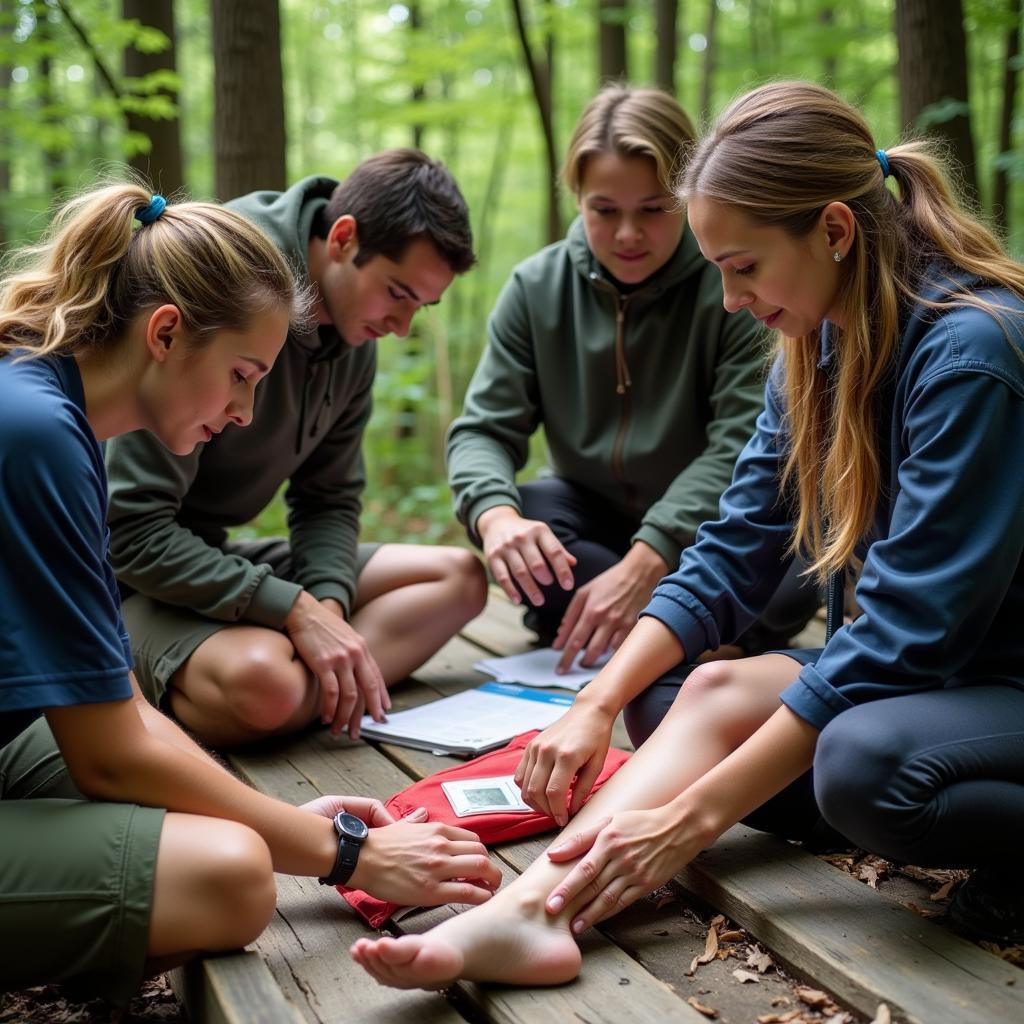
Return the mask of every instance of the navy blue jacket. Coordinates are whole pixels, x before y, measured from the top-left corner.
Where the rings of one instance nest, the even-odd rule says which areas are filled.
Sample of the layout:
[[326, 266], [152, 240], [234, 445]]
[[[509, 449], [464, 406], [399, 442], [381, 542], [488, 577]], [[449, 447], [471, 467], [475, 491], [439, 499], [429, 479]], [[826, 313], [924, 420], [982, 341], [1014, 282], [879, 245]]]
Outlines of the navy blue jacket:
[[[1024, 322], [1015, 316], [1002, 325], [988, 313], [968, 307], [939, 312], [920, 306], [907, 317], [893, 370], [880, 395], [879, 449], [883, 486], [873, 528], [857, 552], [865, 561], [856, 593], [862, 616], [838, 629], [815, 663], [806, 666], [780, 697], [797, 715], [819, 729], [853, 704], [929, 689], [1002, 681], [1024, 687]], [[644, 613], [660, 620], [680, 639], [689, 660], [738, 636], [763, 610], [791, 561], [784, 553], [792, 528], [792, 497], [780, 493], [779, 480], [785, 448], [780, 366], [776, 363], [767, 385], [765, 410], [721, 500], [719, 520], [701, 526], [696, 544], [684, 551], [678, 571], [662, 579]], [[985, 297], [1024, 312], [1024, 303], [1006, 292], [986, 291]], [[822, 329], [821, 365], [827, 370], [831, 357], [828, 324]]]

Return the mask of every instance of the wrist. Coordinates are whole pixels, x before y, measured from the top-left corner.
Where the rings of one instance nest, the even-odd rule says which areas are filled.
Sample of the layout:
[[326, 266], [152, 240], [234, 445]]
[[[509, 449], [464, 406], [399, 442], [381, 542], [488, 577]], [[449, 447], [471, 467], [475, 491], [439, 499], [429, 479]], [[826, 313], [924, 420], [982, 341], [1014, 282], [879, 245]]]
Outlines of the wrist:
[[599, 680], [596, 679], [578, 693], [574, 701], [574, 708], [578, 708], [582, 712], [600, 719], [602, 724], [612, 725], [616, 717], [623, 708], [613, 693], [604, 693], [595, 687]]
[[347, 884], [350, 888], [365, 891], [372, 895], [376, 879], [378, 875], [377, 861], [378, 857], [378, 845], [374, 829], [370, 829], [368, 834], [362, 845], [356, 866]]
[[345, 620], [345, 611], [340, 601], [335, 598], [329, 597], [320, 599], [321, 606], [330, 612]]
[[329, 874], [334, 865], [337, 854], [338, 844], [338, 838], [332, 819], [315, 814], [317, 821], [315, 862], [314, 869], [311, 873], [314, 877], [323, 877]]
[[518, 510], [510, 505], [498, 505], [487, 509], [476, 519], [475, 529], [481, 540], [485, 539], [486, 532], [498, 521], [505, 519], [518, 519], [522, 518]]
[[622, 560], [622, 564], [628, 566], [632, 574], [642, 576], [652, 587], [669, 572], [669, 567], [662, 556], [652, 547], [642, 540], [636, 540]]
[[320, 603], [310, 594], [306, 590], [301, 590], [284, 620], [283, 625], [286, 631], [290, 632], [301, 626], [303, 622], [314, 608], [319, 609]]
[[702, 849], [710, 847], [727, 829], [732, 823], [723, 819], [713, 806], [705, 806], [685, 791], [667, 805], [665, 809], [677, 835], [684, 837], [687, 847], [695, 845]]

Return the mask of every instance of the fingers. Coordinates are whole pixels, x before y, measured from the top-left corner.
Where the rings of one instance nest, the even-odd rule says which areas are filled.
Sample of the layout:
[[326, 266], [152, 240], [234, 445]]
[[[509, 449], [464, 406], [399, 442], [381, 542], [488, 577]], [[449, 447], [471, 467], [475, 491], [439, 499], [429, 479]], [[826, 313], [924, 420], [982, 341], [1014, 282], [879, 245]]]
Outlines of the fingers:
[[541, 532], [538, 541], [538, 546], [541, 554], [553, 571], [554, 575], [562, 589], [567, 591], [572, 590], [575, 582], [572, 570], [576, 563], [576, 559], [558, 540], [549, 527]]
[[549, 778], [545, 791], [550, 812], [559, 826], [565, 826], [568, 821], [568, 794], [576, 773], [576, 766], [564, 757], [558, 757]]
[[578, 935], [588, 928], [618, 913], [650, 891], [642, 885], [633, 884], [626, 877], [620, 876], [612, 881], [600, 891], [590, 903], [574, 916], [571, 927], [573, 932]]
[[356, 680], [366, 708], [374, 721], [381, 722], [384, 718], [385, 701], [390, 702], [387, 697], [387, 689], [379, 667], [367, 648], [360, 652], [355, 669]]
[[526, 748], [515, 770], [513, 777], [515, 784], [522, 790], [524, 780], [529, 774], [531, 765], [535, 757], [535, 748], [532, 741]]
[[580, 809], [588, 797], [599, 775], [604, 763], [604, 757], [594, 756], [578, 770], [569, 808], [569, 816], [573, 817]]
[[[537, 584], [538, 582], [523, 555], [518, 549], [511, 549], [505, 553], [506, 562], [516, 582], [532, 605], [541, 606], [544, 602], [543, 594]], [[541, 578], [540, 582], [551, 583], [551, 578], [546, 565], [537, 551], [535, 563], [539, 562], [543, 564], [544, 573], [547, 577], [546, 581]]]
[[330, 725], [334, 720], [339, 698], [339, 681], [333, 670], [326, 669], [317, 678], [320, 689], [321, 703], [321, 720], [323, 725]]
[[567, 876], [550, 893], [545, 905], [549, 913], [558, 913], [589, 889], [591, 895], [596, 896], [604, 886], [595, 886], [607, 864], [608, 852], [599, 833], [588, 851], [571, 870]]
[[[359, 697], [355, 679], [352, 669], [349, 665], [344, 663], [336, 666], [334, 671], [330, 673], [337, 679], [338, 687], [338, 699], [330, 729], [331, 734], [336, 737], [348, 724]], [[357, 740], [359, 729], [357, 724], [353, 738]]]
[[355, 815], [361, 819], [371, 828], [386, 826], [395, 823], [395, 818], [378, 799], [364, 797], [345, 797], [343, 800], [344, 810]]
[[521, 601], [521, 595], [514, 583], [508, 566], [504, 558], [499, 555], [492, 555], [487, 560], [492, 576], [508, 598], [515, 605], [519, 605]]
[[602, 830], [610, 821], [610, 817], [606, 816], [584, 829], [579, 830], [568, 836], [562, 835], [557, 842], [547, 850], [548, 858], [554, 862], [562, 862], [575, 859], [587, 853], [591, 848]]
[[597, 660], [607, 652], [612, 632], [612, 627], [606, 624], [600, 624], [594, 631], [586, 647], [586, 651], [580, 661], [581, 667], [587, 668], [592, 667]]
[[361, 721], [365, 711], [365, 703], [362, 694], [358, 694], [356, 702], [354, 706], [346, 727], [349, 738], [356, 741], [359, 737]]

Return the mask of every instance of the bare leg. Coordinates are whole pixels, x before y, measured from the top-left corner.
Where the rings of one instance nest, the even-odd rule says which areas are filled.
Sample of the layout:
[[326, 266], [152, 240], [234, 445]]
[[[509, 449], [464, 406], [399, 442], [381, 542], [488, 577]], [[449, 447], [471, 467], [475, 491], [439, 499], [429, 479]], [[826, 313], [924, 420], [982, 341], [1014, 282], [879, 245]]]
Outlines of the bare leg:
[[[287, 635], [266, 627], [229, 626], [204, 641], [170, 680], [170, 705], [177, 719], [204, 742], [216, 747], [232, 747], [269, 736], [294, 732], [318, 719], [320, 708], [319, 684], [298, 656]], [[384, 545], [374, 554], [359, 578], [352, 625], [365, 639], [389, 687], [410, 675], [482, 609], [486, 600], [486, 579], [480, 559], [465, 549], [409, 545]]]
[[210, 952], [240, 948], [260, 935], [273, 914], [276, 898], [270, 854], [264, 841], [253, 830], [234, 822], [180, 813], [167, 813], [158, 849], [147, 957], [148, 973], [164, 970], [201, 952]]
[[470, 550], [458, 548], [392, 544], [382, 546], [367, 563], [359, 578], [352, 624], [366, 640], [388, 686], [404, 679], [427, 660], [468, 622], [482, 611], [486, 602], [487, 586], [483, 564]]
[[[579, 970], [580, 956], [569, 925], [587, 897], [571, 902], [560, 914], [550, 915], [543, 906], [548, 895], [576, 863], [555, 863], [541, 856], [524, 874], [486, 904], [446, 921], [425, 935], [379, 940], [360, 939], [352, 948], [353, 957], [381, 983], [403, 988], [442, 988], [457, 978], [523, 984], [553, 984], [571, 979]], [[561, 836], [569, 837], [619, 810], [657, 808], [669, 802], [739, 746], [779, 708], [778, 694], [796, 678], [801, 666], [783, 655], [768, 655], [757, 658], [706, 663], [691, 674], [663, 723], [620, 771], [583, 807]]]

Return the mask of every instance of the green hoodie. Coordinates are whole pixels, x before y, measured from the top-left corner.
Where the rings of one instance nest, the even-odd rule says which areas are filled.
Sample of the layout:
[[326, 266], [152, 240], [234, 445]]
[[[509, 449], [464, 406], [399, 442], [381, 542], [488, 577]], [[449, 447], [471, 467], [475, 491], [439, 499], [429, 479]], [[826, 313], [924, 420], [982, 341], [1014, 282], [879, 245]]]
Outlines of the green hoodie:
[[448, 437], [448, 473], [457, 515], [477, 541], [476, 522], [485, 510], [503, 503], [522, 510], [514, 478], [527, 461], [529, 436], [543, 423], [554, 474], [592, 490], [641, 523], [632, 541], [643, 540], [674, 568], [702, 522], [717, 517], [719, 499], [763, 406], [764, 352], [752, 317], [725, 313], [719, 270], [704, 259], [688, 227], [671, 260], [639, 288], [621, 295], [589, 249], [580, 220], [576, 220], [565, 238], [517, 265], [498, 300], [488, 326], [488, 343], [467, 392], [464, 413], [452, 424]]
[[[329, 325], [301, 334], [291, 333], [271, 371], [257, 388], [251, 426], [231, 425], [187, 456], [173, 455], [150, 433], [139, 431], [110, 440], [105, 448], [109, 486], [110, 558], [119, 580], [131, 589], [172, 605], [188, 607], [210, 618], [280, 627], [302, 588], [317, 598], [334, 597], [350, 612], [356, 585], [356, 552], [364, 474], [360, 443], [371, 409], [371, 392], [376, 366], [376, 345], [371, 341], [354, 349]], [[307, 280], [307, 243], [337, 181], [315, 176], [301, 181], [285, 192], [255, 192], [226, 204], [260, 226], [285, 253], [300, 280]], [[286, 496], [295, 583], [274, 577], [268, 567], [222, 551], [228, 528], [247, 523], [266, 507], [284, 481], [289, 481]]]

